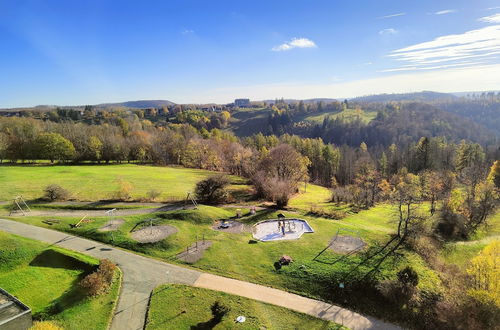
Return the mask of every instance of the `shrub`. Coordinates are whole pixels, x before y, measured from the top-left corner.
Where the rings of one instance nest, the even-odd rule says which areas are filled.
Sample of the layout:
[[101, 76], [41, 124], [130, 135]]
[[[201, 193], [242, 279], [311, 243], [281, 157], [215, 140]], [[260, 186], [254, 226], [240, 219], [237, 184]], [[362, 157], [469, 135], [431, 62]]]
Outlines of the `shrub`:
[[115, 271], [116, 271], [117, 266], [112, 262], [108, 259], [102, 259], [99, 266], [98, 271], [103, 277], [108, 285], [112, 283]]
[[101, 273], [97, 272], [93, 272], [85, 277], [80, 283], [80, 285], [86, 292], [89, 296], [96, 296], [101, 294], [105, 292], [107, 288], [107, 284], [104, 277]]
[[131, 197], [131, 192], [133, 188], [131, 184], [130, 183], [126, 181], [120, 180], [118, 190], [114, 193], [113, 198], [117, 200], [124, 201], [128, 201]]
[[44, 190], [44, 198], [50, 201], [54, 201], [58, 200], [63, 201], [69, 199], [70, 195], [70, 192], [62, 187], [56, 184], [52, 184], [47, 186]]
[[390, 301], [397, 304], [403, 304], [408, 302], [414, 295], [416, 291], [416, 286], [418, 283], [418, 275], [409, 265], [407, 267], [401, 270], [397, 274], [397, 280], [388, 280], [380, 282], [377, 286], [377, 288], [384, 297]]
[[153, 189], [149, 191], [148, 191], [147, 195], [147, 199], [150, 201], [155, 201], [161, 194], [161, 192], [157, 190]]
[[31, 330], [63, 330], [63, 328], [57, 325], [53, 322], [49, 321], [35, 321], [30, 329]]
[[399, 282], [406, 286], [411, 286], [416, 287], [418, 284], [419, 280], [418, 275], [415, 270], [412, 267], [408, 266], [402, 270], [398, 272], [397, 276]]
[[98, 269], [94, 272], [88, 275], [80, 282], [80, 286], [84, 289], [89, 296], [96, 296], [106, 292], [113, 280], [115, 269], [116, 271], [116, 265], [108, 259], [101, 259]]
[[211, 307], [211, 309], [214, 320], [218, 321], [222, 320], [224, 316], [228, 314], [230, 311], [230, 307], [227, 306], [222, 304], [218, 301], [216, 301]]
[[229, 196], [227, 189], [227, 187], [230, 183], [229, 178], [225, 175], [215, 175], [205, 179], [201, 181], [196, 184], [195, 192], [196, 198], [205, 203], [212, 204], [217, 204], [221, 203], [226, 202]]

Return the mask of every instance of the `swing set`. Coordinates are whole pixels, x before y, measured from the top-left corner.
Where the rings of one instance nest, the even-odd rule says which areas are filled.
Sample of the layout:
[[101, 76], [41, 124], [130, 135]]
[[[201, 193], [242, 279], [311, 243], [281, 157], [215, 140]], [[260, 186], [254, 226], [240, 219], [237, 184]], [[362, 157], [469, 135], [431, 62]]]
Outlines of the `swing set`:
[[21, 195], [19, 195], [13, 199], [12, 207], [10, 211], [9, 216], [13, 213], [18, 211], [18, 210], [24, 215], [25, 215], [30, 212], [31, 212], [31, 210], [25, 200]]

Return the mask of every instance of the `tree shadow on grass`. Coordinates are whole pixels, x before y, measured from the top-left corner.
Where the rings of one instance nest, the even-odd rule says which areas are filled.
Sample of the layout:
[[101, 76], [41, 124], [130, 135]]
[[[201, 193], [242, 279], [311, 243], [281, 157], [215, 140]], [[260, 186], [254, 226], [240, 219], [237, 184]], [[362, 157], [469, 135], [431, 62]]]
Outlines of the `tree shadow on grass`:
[[204, 322], [201, 322], [195, 325], [190, 327], [190, 330], [210, 330], [214, 328], [215, 328], [215, 326], [221, 322], [221, 319], [212, 317], [213, 318], [208, 321]]
[[71, 270], [81, 270], [84, 272], [90, 272], [94, 270], [95, 266], [89, 264], [85, 262], [71, 256], [65, 254], [50, 248], [45, 250], [36, 256], [29, 264], [31, 266], [53, 268], [59, 268]]

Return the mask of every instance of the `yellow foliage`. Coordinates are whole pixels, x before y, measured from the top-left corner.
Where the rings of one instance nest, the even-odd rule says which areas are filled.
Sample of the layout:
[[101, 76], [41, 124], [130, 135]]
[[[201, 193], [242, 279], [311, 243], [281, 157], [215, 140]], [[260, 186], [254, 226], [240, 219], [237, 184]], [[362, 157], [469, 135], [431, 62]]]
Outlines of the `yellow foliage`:
[[483, 302], [492, 302], [500, 308], [500, 241], [497, 240], [485, 247], [477, 256], [473, 258], [467, 272], [472, 278], [472, 289], [468, 291], [470, 295]]
[[35, 321], [30, 329], [31, 330], [64, 330], [63, 328], [57, 325], [53, 322], [49, 321]]

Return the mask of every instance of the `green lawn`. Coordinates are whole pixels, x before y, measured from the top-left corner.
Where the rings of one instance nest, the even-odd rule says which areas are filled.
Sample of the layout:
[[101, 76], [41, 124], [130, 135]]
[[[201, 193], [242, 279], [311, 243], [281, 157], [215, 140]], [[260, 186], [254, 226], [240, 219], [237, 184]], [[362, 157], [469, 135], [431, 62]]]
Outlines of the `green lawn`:
[[[12, 200], [15, 196], [22, 195], [27, 199], [34, 199], [42, 197], [44, 188], [50, 184], [58, 184], [71, 192], [73, 198], [84, 201], [94, 201], [111, 198], [113, 193], [117, 191], [121, 180], [129, 182], [132, 186], [131, 196], [134, 200], [146, 197], [148, 191], [154, 189], [162, 193], [157, 200], [182, 199], [186, 197], [187, 192], [192, 192], [197, 182], [215, 173], [214, 172], [196, 169], [191, 169], [176, 167], [162, 167], [127, 164], [121, 165], [43, 166], [0, 166], [0, 201]], [[243, 179], [231, 175], [233, 183], [231, 190], [246, 190], [248, 187]]]
[[[179, 285], [165, 285], [155, 289], [151, 301], [146, 329], [148, 330], [169, 328], [170, 329], [258, 329], [281, 330], [304, 329], [343, 329], [340, 325], [287, 309], [224, 293], [210, 290]], [[210, 307], [216, 301], [230, 308], [230, 313], [218, 324], [213, 320]], [[246, 317], [245, 323], [235, 325], [235, 318], [241, 315]]]
[[31, 308], [35, 319], [52, 320], [66, 329], [107, 329], [115, 303], [119, 293], [119, 279], [115, 280], [109, 293], [94, 299], [87, 298], [79, 287], [78, 282], [87, 274], [94, 270], [98, 260], [56, 247], [50, 247], [46, 244], [5, 233], [0, 231], [0, 286], [15, 296]]

